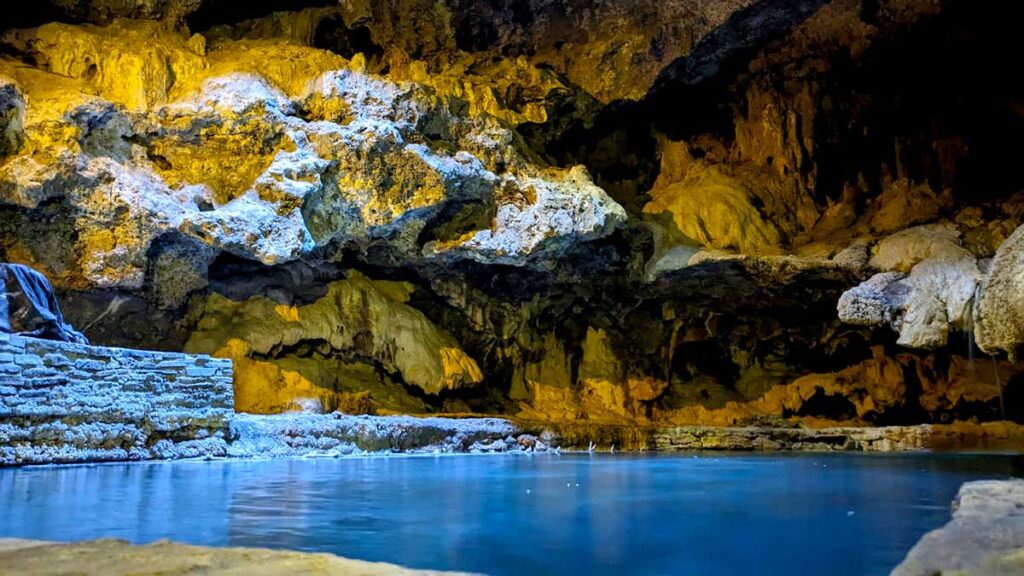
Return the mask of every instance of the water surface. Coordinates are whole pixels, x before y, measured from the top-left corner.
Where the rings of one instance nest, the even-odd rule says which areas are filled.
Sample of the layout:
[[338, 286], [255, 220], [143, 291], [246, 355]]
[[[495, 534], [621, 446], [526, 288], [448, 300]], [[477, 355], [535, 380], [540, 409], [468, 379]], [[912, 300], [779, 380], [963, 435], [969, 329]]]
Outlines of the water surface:
[[1007, 456], [926, 455], [700, 455], [663, 456], [583, 455], [388, 457], [342, 459], [163, 463], [0, 469], [0, 536], [62, 540], [115, 537], [143, 543], [163, 538], [202, 545], [267, 547], [330, 552], [353, 558], [392, 562], [418, 568], [453, 569], [499, 574], [805, 574], [856, 575], [888, 574], [923, 533], [948, 521], [950, 501], [963, 481], [1021, 474], [1021, 460]]

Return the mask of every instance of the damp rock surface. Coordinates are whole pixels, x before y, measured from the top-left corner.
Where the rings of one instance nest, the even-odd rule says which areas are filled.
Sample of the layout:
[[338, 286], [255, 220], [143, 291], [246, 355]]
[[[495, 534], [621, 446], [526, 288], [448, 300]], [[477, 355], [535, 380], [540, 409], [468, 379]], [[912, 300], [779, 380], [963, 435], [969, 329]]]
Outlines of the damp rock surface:
[[74, 565], [76, 573], [87, 575], [126, 575], [147, 572], [170, 574], [202, 573], [222, 576], [248, 574], [256, 576], [289, 573], [330, 576], [346, 576], [459, 574], [455, 572], [443, 572], [406, 569], [395, 565], [347, 559], [334, 555], [250, 548], [216, 548], [193, 546], [162, 541], [146, 545], [133, 545], [122, 540], [104, 539], [67, 544], [45, 542], [0, 540], [0, 573], [9, 574], [57, 575], [66, 573], [67, 566]]
[[944, 526], [925, 535], [908, 554], [905, 560], [892, 572], [893, 576], [919, 576], [939, 574], [997, 575], [1022, 573], [1024, 567], [1024, 480], [1007, 480], [1003, 481], [979, 481], [963, 484], [953, 504], [953, 519]]

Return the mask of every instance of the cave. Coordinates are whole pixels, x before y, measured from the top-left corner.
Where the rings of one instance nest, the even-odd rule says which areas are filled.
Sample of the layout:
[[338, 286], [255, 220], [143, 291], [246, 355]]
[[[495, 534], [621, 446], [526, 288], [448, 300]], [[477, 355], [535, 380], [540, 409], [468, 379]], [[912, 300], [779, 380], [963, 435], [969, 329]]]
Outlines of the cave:
[[[231, 546], [324, 552], [427, 569], [488, 573], [717, 573], [934, 574], [952, 569], [924, 535], [960, 542], [966, 520], [925, 512], [946, 508], [964, 481], [1019, 476], [1024, 439], [1024, 172], [1024, 75], [1016, 58], [1024, 6], [953, 0], [92, 0], [41, 0], [0, 18], [0, 319], [0, 572], [45, 573], [47, 555], [5, 536], [52, 542], [51, 564], [87, 556], [87, 573], [135, 573], [141, 548], [156, 572], [177, 574], [213, 546], [226, 567], [264, 565], [270, 574], [308, 571], [304, 553], [261, 551], [255, 562]], [[745, 530], [765, 543], [763, 563], [673, 522], [692, 513], [709, 534]], [[1020, 487], [967, 483], [958, 502], [1023, 502]], [[1018, 538], [983, 565], [1023, 573], [1024, 524]], [[532, 536], [536, 557], [506, 545], [505, 523]], [[112, 493], [161, 511], [147, 518], [104, 500]], [[40, 519], [39, 505], [69, 511], [67, 523]], [[494, 459], [397, 458], [448, 453], [488, 454]], [[647, 552], [633, 530], [666, 535]], [[166, 472], [146, 472], [144, 461], [171, 461]], [[920, 507], [907, 504], [907, 485], [923, 494]], [[177, 486], [197, 486], [193, 506]], [[94, 539], [128, 534], [127, 544]]]

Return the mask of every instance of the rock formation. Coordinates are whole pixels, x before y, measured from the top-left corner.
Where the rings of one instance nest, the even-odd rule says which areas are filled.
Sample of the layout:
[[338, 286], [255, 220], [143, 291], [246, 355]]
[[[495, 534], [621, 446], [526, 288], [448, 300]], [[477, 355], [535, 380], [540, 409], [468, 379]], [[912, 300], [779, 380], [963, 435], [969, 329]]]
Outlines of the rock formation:
[[899, 424], [1024, 418], [1017, 404], [1024, 381], [1014, 355], [1024, 336], [1018, 255], [1024, 212], [1024, 183], [1013, 165], [1020, 152], [1022, 75], [983, 75], [976, 64], [1009, 49], [1019, 7], [1002, 6], [991, 13], [963, 0], [774, 0], [598, 2], [547, 0], [497, 4], [475, 0], [353, 1], [305, 0], [240, 6], [220, 1], [51, 0], [6, 25], [0, 43], [0, 258], [35, 267], [52, 279], [72, 321], [98, 344], [205, 353], [234, 360], [236, 409], [255, 412], [484, 413], [547, 421], [645, 426]]
[[960, 489], [952, 506], [954, 518], [946, 525], [927, 534], [914, 546], [902, 563], [893, 570], [894, 576], [913, 576], [942, 573], [959, 573], [985, 575], [1010, 574], [1024, 570], [1024, 561], [1021, 557], [1021, 551], [1024, 546], [1024, 516], [1020, 513], [1024, 504], [1024, 482], [1017, 480], [979, 481], [965, 483]]

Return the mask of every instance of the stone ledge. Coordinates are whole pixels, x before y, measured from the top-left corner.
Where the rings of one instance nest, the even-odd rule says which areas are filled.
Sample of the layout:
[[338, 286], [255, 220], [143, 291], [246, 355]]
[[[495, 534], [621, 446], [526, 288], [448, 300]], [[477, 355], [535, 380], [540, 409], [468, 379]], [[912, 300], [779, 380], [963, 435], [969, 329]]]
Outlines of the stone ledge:
[[285, 574], [329, 575], [337, 576], [354, 575], [366, 576], [443, 574], [441, 572], [412, 570], [389, 564], [347, 559], [330, 554], [271, 550], [252, 548], [214, 548], [184, 545], [163, 541], [143, 546], [133, 545], [120, 540], [107, 539], [65, 544], [59, 543], [0, 539], [0, 572], [14, 574], [30, 574], [38, 576], [68, 574], [68, 567], [74, 566], [74, 574], [104, 576], [125, 576], [139, 574], [246, 574], [250, 576]]
[[893, 571], [892, 576], [931, 576], [939, 574], [958, 574], [984, 576], [993, 575], [1024, 574], [1024, 480], [968, 482], [962, 486], [954, 503], [953, 519], [943, 527], [926, 534], [911, 550], [904, 561]]
[[598, 451], [616, 450], [665, 452], [711, 450], [764, 451], [853, 451], [876, 452], [938, 450], [1020, 450], [1024, 445], [1024, 426], [1008, 422], [983, 423], [926, 424], [907, 426], [804, 428], [678, 426], [638, 427], [577, 422], [548, 423], [540, 422], [520, 422], [521, 427], [528, 431], [549, 430], [563, 449], [588, 449], [592, 445]]

